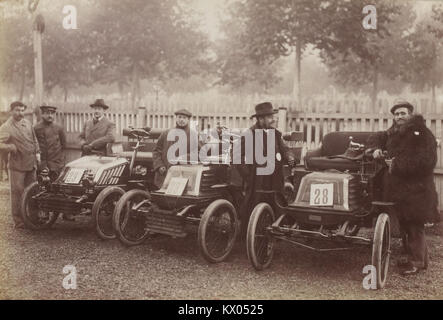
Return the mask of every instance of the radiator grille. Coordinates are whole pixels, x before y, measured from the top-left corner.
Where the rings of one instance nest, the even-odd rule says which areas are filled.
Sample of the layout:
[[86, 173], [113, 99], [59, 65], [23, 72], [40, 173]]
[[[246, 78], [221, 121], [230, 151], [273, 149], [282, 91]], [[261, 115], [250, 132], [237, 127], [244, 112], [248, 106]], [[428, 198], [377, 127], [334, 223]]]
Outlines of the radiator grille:
[[123, 165], [116, 166], [112, 168], [107, 169], [102, 172], [101, 176], [98, 180], [97, 184], [100, 185], [113, 185], [117, 184], [122, 173], [125, 168], [125, 164], [121, 164]]

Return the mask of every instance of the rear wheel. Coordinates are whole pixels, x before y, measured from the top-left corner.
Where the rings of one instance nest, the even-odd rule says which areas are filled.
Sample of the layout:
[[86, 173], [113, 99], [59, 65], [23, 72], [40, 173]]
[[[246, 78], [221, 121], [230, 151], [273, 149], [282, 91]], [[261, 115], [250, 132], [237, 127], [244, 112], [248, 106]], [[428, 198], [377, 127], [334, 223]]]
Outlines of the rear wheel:
[[270, 205], [266, 203], [260, 203], [255, 206], [250, 218], [247, 231], [247, 254], [249, 260], [256, 270], [262, 270], [268, 267], [272, 260], [274, 252], [274, 240], [267, 230], [267, 227], [271, 226], [275, 219], [274, 211]]
[[113, 216], [113, 226], [119, 240], [124, 244], [130, 246], [141, 244], [145, 240], [148, 235], [148, 232], [146, 226], [146, 219], [144, 213], [138, 210], [133, 209], [141, 202], [150, 198], [149, 192], [137, 189], [133, 189], [124, 194], [116, 204]]
[[385, 286], [389, 265], [389, 261], [391, 252], [390, 248], [391, 242], [391, 237], [390, 220], [388, 214], [382, 213], [378, 216], [375, 228], [373, 241], [372, 260], [372, 264], [376, 269], [376, 275], [377, 281], [376, 285], [377, 289], [381, 289]]
[[23, 220], [26, 227], [30, 229], [35, 230], [46, 229], [53, 225], [57, 219], [59, 213], [55, 212], [51, 212], [44, 210], [40, 209], [39, 205], [37, 200], [33, 198], [40, 190], [38, 182], [34, 182], [27, 187], [24, 191], [21, 202], [21, 211]]
[[206, 209], [203, 214], [199, 225], [198, 236], [198, 241], [200, 250], [203, 256], [208, 262], [215, 263], [225, 260], [232, 250], [239, 230], [239, 224], [236, 211], [232, 203], [224, 199], [220, 199], [211, 203]]
[[95, 226], [96, 232], [100, 238], [106, 240], [115, 239], [116, 235], [113, 226], [112, 219], [114, 210], [116, 205], [118, 201], [125, 192], [122, 188], [113, 186], [109, 186], [102, 190], [97, 197], [93, 205], [92, 210], [92, 215]]

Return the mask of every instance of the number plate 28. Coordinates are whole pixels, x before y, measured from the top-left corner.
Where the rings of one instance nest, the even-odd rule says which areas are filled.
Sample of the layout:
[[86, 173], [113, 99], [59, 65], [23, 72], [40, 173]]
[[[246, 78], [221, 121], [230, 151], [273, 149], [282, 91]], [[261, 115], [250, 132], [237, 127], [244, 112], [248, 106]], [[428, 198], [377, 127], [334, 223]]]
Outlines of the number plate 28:
[[333, 204], [333, 200], [334, 196], [333, 191], [333, 186], [332, 182], [327, 184], [311, 184], [310, 197], [310, 205], [313, 206], [332, 206]]

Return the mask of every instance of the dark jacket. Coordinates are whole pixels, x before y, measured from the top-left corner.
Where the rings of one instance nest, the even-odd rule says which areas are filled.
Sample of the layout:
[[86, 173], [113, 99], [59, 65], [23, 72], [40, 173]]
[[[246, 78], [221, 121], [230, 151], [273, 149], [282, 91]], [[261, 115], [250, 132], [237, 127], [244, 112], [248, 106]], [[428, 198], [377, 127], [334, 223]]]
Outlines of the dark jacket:
[[9, 159], [8, 166], [11, 170], [22, 171], [30, 171], [37, 168], [37, 163], [36, 154], [40, 152], [38, 142], [31, 124], [28, 120], [24, 119], [18, 122], [14, 121], [11, 116], [0, 128], [0, 151], [9, 152]]
[[92, 119], [85, 122], [82, 132], [79, 136], [81, 140], [81, 145], [87, 144], [91, 145], [93, 149], [101, 152], [106, 153], [106, 144], [111, 143], [115, 141], [115, 124], [108, 119], [105, 116], [95, 124], [94, 124]]
[[[177, 142], [178, 138], [177, 136], [175, 141], [168, 141], [167, 136], [172, 129], [169, 129], [160, 134], [156, 146], [153, 151], [153, 168], [155, 172], [154, 184], [159, 188], [162, 186], [166, 173], [163, 175], [159, 174], [158, 168], [164, 167], [167, 169], [172, 165], [168, 160], [167, 156], [169, 148]], [[190, 142], [191, 130], [186, 126], [185, 131], [187, 139], [187, 153], [190, 153], [192, 151]], [[198, 133], [192, 130], [193, 136], [198, 137]], [[198, 148], [200, 144], [198, 141], [197, 148]], [[174, 129], [178, 128], [173, 128]]]
[[41, 168], [47, 168], [51, 171], [59, 172], [63, 168], [65, 164], [65, 157], [64, 150], [66, 147], [66, 135], [63, 129], [60, 125], [53, 123], [47, 124], [43, 120], [34, 126], [34, 130], [39, 143], [41, 154]]
[[387, 151], [389, 158], [395, 157], [392, 163], [391, 174], [386, 169], [383, 176], [383, 200], [395, 202], [396, 213], [400, 221], [408, 221], [420, 223], [429, 222], [436, 222], [439, 220], [438, 205], [438, 197], [435, 186], [433, 176], [433, 172], [437, 161], [436, 140], [431, 131], [426, 127], [424, 119], [421, 115], [414, 115], [407, 123], [397, 128], [394, 125], [386, 131], [378, 132], [370, 136], [368, 142], [368, 146], [382, 149]]
[[[266, 200], [261, 198], [263, 194], [257, 194], [258, 190], [269, 191], [283, 192], [284, 184], [284, 179], [283, 168], [284, 162], [288, 160], [292, 157], [288, 151], [288, 147], [284, 143], [281, 132], [275, 129], [275, 155], [276, 155], [274, 172], [270, 175], [257, 175], [257, 169], [260, 167], [266, 167], [266, 164], [260, 165], [254, 159], [253, 164], [247, 164], [237, 165], [239, 172], [243, 179], [245, 187], [245, 199], [241, 211], [241, 215], [249, 217], [250, 214], [254, 206], [259, 202]], [[255, 156], [255, 131], [261, 128], [255, 123], [250, 129], [254, 138], [252, 151]], [[265, 140], [266, 136], [265, 134], [262, 143], [263, 143], [264, 155], [267, 151], [266, 148], [267, 144]], [[242, 154], [245, 155], [245, 139], [242, 137]], [[247, 221], [244, 222], [247, 226]]]

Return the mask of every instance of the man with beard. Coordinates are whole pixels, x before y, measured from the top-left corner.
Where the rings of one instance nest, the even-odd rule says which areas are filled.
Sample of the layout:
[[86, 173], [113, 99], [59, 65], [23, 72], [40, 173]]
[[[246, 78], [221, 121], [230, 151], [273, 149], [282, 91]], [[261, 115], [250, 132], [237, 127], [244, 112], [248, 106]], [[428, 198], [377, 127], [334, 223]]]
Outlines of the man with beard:
[[[255, 106], [255, 114], [250, 117], [257, 118], [256, 123], [249, 129], [252, 134], [253, 141], [247, 141], [243, 135], [242, 140], [242, 155], [247, 158], [252, 157], [253, 159], [252, 164], [244, 164], [236, 166], [243, 180], [245, 196], [240, 208], [240, 212], [242, 228], [242, 235], [246, 234], [249, 218], [255, 205], [263, 201], [268, 201], [272, 204], [272, 199], [263, 199], [263, 194], [256, 191], [274, 191], [278, 193], [283, 193], [284, 185], [283, 165], [285, 161], [291, 166], [295, 164], [295, 159], [289, 152], [282, 138], [282, 133], [275, 128], [275, 123], [274, 114], [277, 113], [270, 102], [264, 102]], [[269, 174], [260, 174], [259, 170], [264, 168], [267, 164], [259, 164], [257, 161], [256, 148], [262, 146], [262, 150], [257, 151], [266, 157], [268, 153], [275, 154], [275, 160], [272, 159], [275, 163], [273, 172]], [[269, 144], [266, 139], [274, 137], [274, 142]], [[275, 150], [267, 150], [268, 145], [275, 147]], [[249, 148], [246, 144], [252, 142], [252, 148]], [[256, 133], [263, 130], [263, 136]], [[253, 153], [248, 155], [248, 150]], [[270, 130], [274, 130], [273, 136]], [[262, 138], [261, 142], [256, 140]]]
[[[154, 182], [157, 187], [161, 188], [166, 175], [168, 168], [172, 165], [168, 159], [168, 149], [178, 141], [179, 137], [176, 137], [175, 141], [168, 141], [167, 138], [171, 130], [183, 130], [186, 136], [187, 140], [187, 147], [186, 149], [188, 154], [195, 150], [191, 150], [191, 139], [195, 139], [197, 136], [197, 132], [192, 131], [189, 126], [189, 122], [192, 115], [187, 109], [182, 109], [175, 112], [176, 120], [176, 126], [161, 133], [159, 137], [155, 148], [153, 152], [153, 168], [155, 172]], [[199, 142], [196, 147], [198, 149]]]
[[109, 107], [105, 104], [103, 99], [97, 99], [94, 103], [90, 105], [94, 112], [93, 119], [86, 121], [86, 122], [80, 135], [80, 143], [82, 152], [82, 156], [91, 154], [94, 150], [104, 154], [106, 153], [106, 145], [115, 141], [115, 124], [105, 117], [104, 113]]
[[391, 165], [382, 172], [382, 198], [386, 201], [391, 201], [395, 203], [395, 212], [398, 218], [401, 230], [404, 235], [405, 250], [407, 254], [407, 260], [399, 260], [398, 264], [402, 269], [402, 275], [410, 275], [418, 273], [420, 269], [427, 269], [428, 255], [424, 227], [425, 222], [439, 222], [437, 194], [433, 178], [433, 171], [437, 162], [436, 140], [431, 131], [426, 126], [422, 115], [413, 114], [413, 107], [408, 101], [398, 100], [391, 109], [391, 112], [394, 116], [394, 124], [386, 131], [375, 133], [369, 137], [368, 146], [377, 148], [373, 153], [373, 157], [377, 159], [382, 157], [383, 151], [387, 151], [388, 158], [392, 159]]
[[65, 157], [64, 150], [66, 146], [66, 135], [62, 127], [54, 122], [54, 119], [57, 107], [45, 105], [40, 106], [42, 119], [39, 123], [34, 126], [34, 130], [38, 140], [41, 152], [41, 163], [40, 168], [49, 170], [50, 177], [57, 177], [65, 163]]
[[0, 127], [0, 151], [9, 153], [9, 159], [8, 164], [10, 185], [11, 211], [15, 228], [23, 228], [24, 225], [20, 209], [21, 205], [21, 198], [25, 188], [36, 180], [36, 169], [40, 162], [40, 154], [39, 145], [34, 132], [32, 125], [28, 120], [24, 119], [24, 114], [26, 107], [22, 102], [17, 101], [10, 104], [11, 117]]

